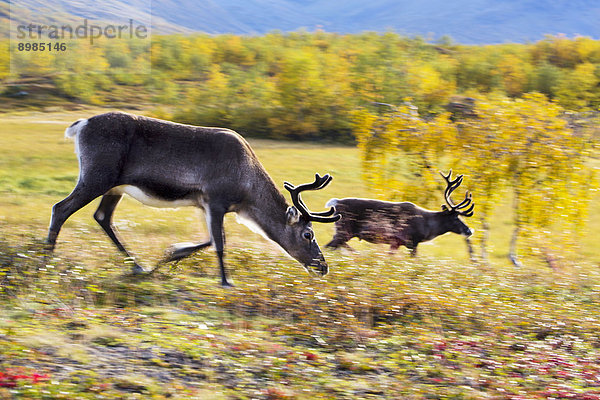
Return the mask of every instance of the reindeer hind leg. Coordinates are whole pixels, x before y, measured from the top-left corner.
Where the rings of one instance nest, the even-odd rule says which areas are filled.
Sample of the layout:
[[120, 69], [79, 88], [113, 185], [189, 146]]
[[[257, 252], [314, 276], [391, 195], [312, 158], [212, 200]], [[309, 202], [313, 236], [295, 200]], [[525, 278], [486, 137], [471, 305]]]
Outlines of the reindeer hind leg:
[[132, 273], [135, 274], [139, 274], [147, 272], [146, 270], [135, 261], [135, 257], [133, 257], [123, 245], [118, 235], [112, 222], [112, 217], [116, 207], [122, 198], [122, 194], [110, 191], [103, 196], [99, 205], [94, 215], [94, 218], [103, 229], [107, 235], [120, 251], [126, 255], [129, 259], [133, 260]]
[[53, 206], [51, 219], [46, 240], [47, 248], [50, 253], [54, 250], [59, 232], [67, 219], [74, 213], [88, 204], [93, 200], [103, 194], [106, 190], [99, 187], [90, 187], [81, 182], [81, 179], [70, 194], [64, 199]]
[[325, 245], [325, 247], [329, 248], [336, 249], [339, 247], [351, 248], [350, 247], [346, 242], [350, 240], [352, 237], [348, 234], [344, 233], [336, 232], [334, 236], [330, 242]]
[[80, 167], [79, 178], [75, 187], [71, 193], [63, 200], [55, 204], [52, 209], [52, 214], [46, 242], [48, 247], [49, 252], [53, 252], [58, 235], [65, 221], [74, 213], [88, 204], [94, 199], [107, 193], [113, 188], [119, 175], [119, 171], [117, 167], [120, 156], [118, 152], [90, 152], [89, 148], [97, 145], [98, 143], [86, 144], [82, 136], [83, 132], [76, 137], [76, 152], [78, 155]]

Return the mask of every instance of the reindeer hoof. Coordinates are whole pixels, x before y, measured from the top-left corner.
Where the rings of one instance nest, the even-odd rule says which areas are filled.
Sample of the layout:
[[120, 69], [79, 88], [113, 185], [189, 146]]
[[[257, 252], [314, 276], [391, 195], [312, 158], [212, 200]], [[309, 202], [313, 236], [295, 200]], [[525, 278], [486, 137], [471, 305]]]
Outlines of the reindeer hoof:
[[224, 288], [232, 288], [236, 286], [228, 280], [224, 280], [221, 282], [221, 286]]
[[146, 271], [143, 267], [136, 263], [132, 266], [132, 274], [135, 275], [140, 275], [145, 274], [149, 271]]

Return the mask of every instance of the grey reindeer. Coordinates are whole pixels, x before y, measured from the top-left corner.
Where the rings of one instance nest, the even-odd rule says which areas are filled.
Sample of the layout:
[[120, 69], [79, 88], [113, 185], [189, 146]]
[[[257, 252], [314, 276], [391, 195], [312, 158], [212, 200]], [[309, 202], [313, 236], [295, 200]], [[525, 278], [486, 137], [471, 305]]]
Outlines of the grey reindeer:
[[[111, 112], [79, 120], [66, 129], [64, 136], [75, 139], [75, 150], [79, 160], [79, 179], [73, 191], [63, 200], [54, 205], [47, 238], [48, 254], [52, 254], [61, 227], [70, 216], [96, 198], [102, 196], [94, 217], [118, 249], [133, 259], [120, 240], [112, 223], [113, 211], [125, 193], [146, 205], [157, 207], [195, 206], [204, 210], [211, 239], [204, 242], [175, 244], [167, 250], [164, 262], [179, 260], [213, 243], [217, 254], [222, 286], [232, 286], [225, 269], [223, 220], [226, 213], [235, 212], [241, 221], [279, 245], [310, 272], [325, 276], [329, 269], [313, 233], [312, 222], [335, 222], [341, 217], [333, 215], [334, 209], [318, 213], [309, 212], [299, 194], [306, 190], [319, 190], [328, 185], [333, 177], [316, 175], [314, 182], [296, 187], [286, 182], [284, 186], [290, 193], [294, 206], [289, 206], [245, 139], [234, 131], [222, 128], [200, 127], [118, 112]], [[148, 272], [134, 260], [133, 273]]]
[[351, 249], [346, 242], [355, 237], [373, 243], [380, 243], [389, 244], [393, 252], [401, 246], [405, 246], [411, 250], [411, 255], [416, 256], [419, 243], [431, 240], [443, 234], [451, 232], [467, 236], [472, 234], [471, 230], [459, 217], [469, 217], [473, 215], [474, 205], [471, 194], [467, 192], [463, 201], [455, 205], [450, 198], [452, 192], [460, 186], [463, 180], [463, 174], [452, 180], [450, 171], [447, 175], [441, 174], [446, 182], [447, 186], [444, 192], [444, 197], [447, 204], [442, 205], [442, 211], [429, 211], [410, 202], [391, 202], [368, 199], [355, 198], [331, 199], [326, 205], [335, 207], [335, 214], [343, 217], [335, 223], [335, 234], [333, 238], [326, 246], [332, 248], [344, 247]]

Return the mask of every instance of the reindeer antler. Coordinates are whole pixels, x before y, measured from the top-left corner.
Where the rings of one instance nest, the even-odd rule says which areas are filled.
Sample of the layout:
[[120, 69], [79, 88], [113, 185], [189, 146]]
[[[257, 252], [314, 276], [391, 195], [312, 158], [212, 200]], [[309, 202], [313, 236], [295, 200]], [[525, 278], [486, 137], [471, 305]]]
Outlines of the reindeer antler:
[[328, 211], [312, 213], [308, 209], [302, 200], [300, 194], [300, 192], [307, 190], [318, 190], [323, 188], [328, 185], [333, 178], [329, 174], [325, 174], [322, 178], [318, 173], [314, 175], [316, 180], [312, 183], [308, 183], [295, 186], [288, 182], [284, 182], [284, 187], [290, 192], [292, 201], [294, 205], [300, 212], [307, 221], [324, 222], [334, 222], [340, 219], [342, 215], [336, 215], [332, 216], [335, 212], [335, 208], [331, 207]]
[[[450, 170], [447, 176], [440, 172], [441, 176], [446, 180], [447, 186], [444, 192], [444, 197], [447, 204], [450, 207], [448, 210], [456, 212], [460, 215], [467, 217], [473, 216], [474, 203], [472, 203], [472, 195], [468, 190], [465, 195], [465, 199], [458, 204], [454, 205], [450, 197], [452, 193], [456, 189], [460, 186], [463, 180], [463, 175], [459, 175], [453, 180], [451, 179], [452, 171]], [[442, 207], [444, 209], [448, 209], [444, 204]], [[458, 211], [463, 209], [468, 208], [463, 211]]]

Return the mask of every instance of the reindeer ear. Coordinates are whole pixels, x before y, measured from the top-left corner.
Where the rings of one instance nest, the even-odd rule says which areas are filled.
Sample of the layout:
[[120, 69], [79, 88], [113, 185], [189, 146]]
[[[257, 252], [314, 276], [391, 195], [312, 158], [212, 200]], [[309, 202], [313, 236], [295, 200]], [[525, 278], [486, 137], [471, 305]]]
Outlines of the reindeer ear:
[[448, 207], [444, 204], [442, 204], [441, 207], [443, 211], [449, 211]]
[[288, 225], [292, 225], [297, 224], [300, 218], [300, 214], [297, 208], [293, 206], [289, 206], [286, 212], [286, 222]]

